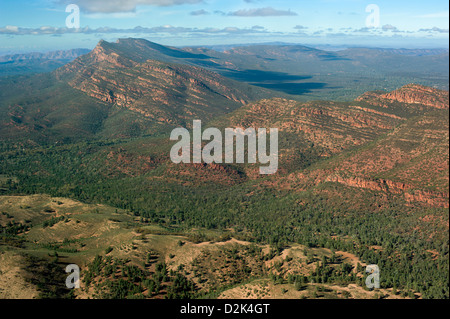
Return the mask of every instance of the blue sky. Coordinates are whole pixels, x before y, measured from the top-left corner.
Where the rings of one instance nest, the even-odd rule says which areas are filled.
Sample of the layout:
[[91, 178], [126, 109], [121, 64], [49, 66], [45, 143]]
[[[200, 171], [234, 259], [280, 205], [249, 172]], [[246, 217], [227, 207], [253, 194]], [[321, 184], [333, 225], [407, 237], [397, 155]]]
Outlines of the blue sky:
[[[444, 0], [411, 1], [399, 0], [206, 0], [18, 0], [1, 0], [0, 5], [0, 54], [31, 51], [44, 51], [74, 48], [92, 48], [101, 39], [114, 42], [117, 38], [137, 37], [168, 45], [184, 46], [199, 45], [276, 42], [287, 42], [313, 45], [403, 47], [407, 48], [440, 47], [448, 47], [449, 30], [449, 3]], [[80, 29], [67, 28], [66, 19], [70, 13], [65, 12], [67, 4], [76, 4], [80, 9]], [[379, 25], [367, 24], [367, 17], [375, 12], [365, 12], [369, 4], [375, 4], [379, 10]]]

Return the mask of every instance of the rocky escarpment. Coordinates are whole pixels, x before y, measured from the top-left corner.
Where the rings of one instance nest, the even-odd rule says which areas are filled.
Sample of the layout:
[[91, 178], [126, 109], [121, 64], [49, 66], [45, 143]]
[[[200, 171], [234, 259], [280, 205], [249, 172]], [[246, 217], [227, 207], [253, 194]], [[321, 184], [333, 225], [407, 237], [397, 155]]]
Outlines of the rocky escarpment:
[[[329, 160], [315, 164], [306, 170], [293, 172], [285, 178], [272, 179], [272, 184], [285, 189], [295, 189], [303, 191], [318, 187], [324, 191], [332, 189], [337, 197], [342, 196], [340, 188], [324, 185], [331, 182], [367, 191], [368, 197], [372, 191], [403, 198], [412, 205], [416, 203], [436, 207], [449, 207], [449, 148], [449, 120], [447, 92], [412, 85], [390, 93], [370, 92], [344, 108], [338, 103], [328, 102], [298, 104], [292, 103], [284, 103], [289, 110], [283, 112], [280, 106], [273, 110], [265, 106], [258, 108], [260, 110], [268, 109], [270, 121], [279, 120], [280, 127], [290, 132], [303, 133], [302, 137], [314, 143], [314, 147], [327, 147], [332, 152]], [[361, 144], [354, 143], [354, 148], [346, 147], [345, 140], [360, 140]], [[254, 114], [254, 118], [260, 121], [261, 115]], [[240, 121], [247, 120], [242, 115]], [[400, 102], [392, 99], [404, 99]], [[342, 135], [339, 139], [337, 132]], [[294, 115], [291, 119], [288, 115]]]
[[445, 109], [449, 108], [449, 96], [448, 92], [442, 91], [427, 87], [421, 85], [411, 84], [389, 93], [382, 95], [381, 98], [404, 103], [415, 104], [420, 104], [439, 109]]
[[413, 185], [406, 184], [401, 182], [396, 182], [384, 179], [380, 179], [372, 180], [360, 177], [344, 177], [334, 174], [326, 178], [325, 182], [335, 182], [346, 186], [366, 189], [373, 191], [377, 191], [394, 194], [401, 195], [409, 202], [421, 202], [436, 207], [442, 207], [449, 208], [449, 194], [444, 192], [437, 192], [421, 190], [416, 189]]
[[298, 139], [297, 148], [306, 143], [322, 148], [324, 153], [331, 154], [336, 154], [350, 148], [364, 144], [374, 139], [381, 134], [388, 132], [401, 122], [402, 118], [389, 114], [375, 111], [357, 106], [350, 106], [346, 103], [324, 102], [313, 102], [303, 103], [290, 100], [277, 98], [262, 100], [244, 107], [230, 115], [226, 124], [218, 122], [218, 125], [225, 125], [229, 127], [239, 127], [244, 128], [255, 127], [278, 128], [282, 137], [289, 135], [291, 139]]
[[440, 90], [416, 84], [409, 84], [397, 90], [388, 93], [384, 93], [379, 91], [373, 92], [368, 92], [359, 97], [356, 101], [363, 101], [373, 105], [383, 106], [381, 107], [389, 108], [391, 104], [396, 102], [414, 105], [426, 106], [426, 107], [438, 109], [449, 109], [449, 95], [448, 91]]

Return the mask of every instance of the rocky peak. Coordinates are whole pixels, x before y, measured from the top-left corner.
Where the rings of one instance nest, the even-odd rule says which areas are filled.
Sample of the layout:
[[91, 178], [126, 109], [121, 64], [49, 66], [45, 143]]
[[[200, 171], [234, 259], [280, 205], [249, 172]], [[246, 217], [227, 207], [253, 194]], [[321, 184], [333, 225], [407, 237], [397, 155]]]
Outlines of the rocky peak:
[[413, 104], [440, 109], [449, 109], [449, 92], [417, 84], [408, 84], [394, 91], [387, 93], [380, 91], [374, 91], [365, 93], [356, 99], [356, 101], [363, 101], [373, 105], [379, 105], [387, 108], [390, 103], [397, 102], [415, 105]]
[[449, 109], [449, 93], [446, 91], [438, 90], [433, 88], [420, 85], [416, 84], [409, 84], [399, 89], [381, 96], [383, 98], [400, 102], [405, 103], [420, 104], [440, 109]]

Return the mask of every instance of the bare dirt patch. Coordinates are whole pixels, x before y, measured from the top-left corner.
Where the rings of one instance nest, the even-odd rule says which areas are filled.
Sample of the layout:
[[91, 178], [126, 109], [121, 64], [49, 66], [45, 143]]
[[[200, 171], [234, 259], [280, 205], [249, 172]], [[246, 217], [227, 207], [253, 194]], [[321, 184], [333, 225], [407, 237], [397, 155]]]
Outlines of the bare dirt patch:
[[8, 251], [4, 252], [0, 251], [0, 299], [33, 299], [37, 298], [39, 293], [36, 288], [25, 280], [24, 275], [24, 271], [20, 267], [23, 263], [23, 257]]

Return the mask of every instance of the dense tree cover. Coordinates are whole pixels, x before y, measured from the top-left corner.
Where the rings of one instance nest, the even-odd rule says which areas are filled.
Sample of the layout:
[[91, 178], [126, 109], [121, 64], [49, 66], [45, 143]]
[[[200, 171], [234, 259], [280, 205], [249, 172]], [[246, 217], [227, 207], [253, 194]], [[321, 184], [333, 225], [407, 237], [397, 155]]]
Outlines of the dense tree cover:
[[[46, 193], [53, 196], [70, 197], [86, 202], [107, 204], [133, 212], [144, 221], [175, 227], [180, 231], [195, 228], [223, 230], [233, 228], [235, 237], [261, 243], [267, 243], [280, 250], [290, 243], [298, 243], [311, 247], [322, 247], [355, 253], [364, 263], [378, 264], [381, 271], [381, 284], [383, 288], [394, 287], [400, 290], [420, 292], [426, 298], [449, 298], [449, 272], [448, 229], [445, 224], [448, 219], [448, 210], [439, 208], [409, 207], [402, 200], [392, 196], [387, 207], [372, 210], [374, 202], [369, 193], [365, 198], [367, 211], [362, 211], [348, 201], [334, 202], [324, 195], [311, 190], [300, 193], [292, 193], [256, 186], [251, 181], [224, 188], [219, 185], [208, 184], [188, 187], [161, 179], [148, 179], [156, 172], [150, 172], [145, 175], [133, 177], [125, 175], [108, 176], [97, 157], [97, 151], [104, 145], [92, 143], [23, 150], [4, 150], [0, 155], [0, 173], [11, 177], [5, 194], [23, 194]], [[425, 224], [419, 219], [428, 215], [440, 216], [444, 224]], [[123, 282], [113, 284], [113, 290], [124, 291], [131, 287]], [[175, 287], [186, 285], [185, 281], [180, 276], [172, 292], [178, 296], [181, 289]], [[161, 283], [159, 276], [156, 281], [146, 283], [157, 292]], [[329, 183], [322, 186], [331, 190], [341, 186]], [[340, 278], [338, 274], [329, 274], [324, 269], [326, 278]], [[379, 251], [374, 246], [383, 247]], [[317, 275], [321, 278], [325, 275], [321, 273]], [[158, 170], [165, 170], [163, 165]]]

